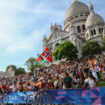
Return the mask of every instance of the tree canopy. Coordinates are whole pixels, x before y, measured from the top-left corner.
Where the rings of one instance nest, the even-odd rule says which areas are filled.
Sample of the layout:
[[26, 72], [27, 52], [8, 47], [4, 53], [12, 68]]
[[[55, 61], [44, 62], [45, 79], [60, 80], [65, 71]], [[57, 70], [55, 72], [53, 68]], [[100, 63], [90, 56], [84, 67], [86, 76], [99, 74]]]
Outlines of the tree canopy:
[[35, 58], [32, 57], [28, 59], [25, 64], [26, 64], [28, 70], [31, 71], [32, 71], [36, 68], [41, 68], [43, 65], [38, 62], [37, 62]]
[[17, 68], [15, 65], [9, 65], [8, 67], [7, 65], [6, 72], [8, 72], [9, 68], [12, 66], [13, 70], [14, 70], [15, 76], [22, 75], [20, 74], [25, 74], [26, 73], [25, 69], [20, 67], [21, 68]]
[[9, 68], [12, 66], [12, 67], [14, 71], [14, 73], [17, 69], [17, 67], [15, 65], [10, 65], [6, 67], [6, 72], [8, 72]]
[[93, 56], [99, 54], [101, 54], [102, 50], [101, 51], [101, 47], [97, 41], [88, 41], [83, 45], [82, 50], [82, 55], [85, 56]]
[[53, 53], [54, 59], [57, 60], [65, 59], [68, 60], [75, 59], [79, 56], [78, 55], [77, 56], [78, 52], [77, 48], [72, 42], [68, 41], [64, 42], [62, 42], [62, 43], [58, 45]]
[[17, 76], [23, 74], [27, 73], [26, 72], [25, 69], [20, 67], [21, 68], [17, 68], [16, 72], [15, 70], [15, 75]]

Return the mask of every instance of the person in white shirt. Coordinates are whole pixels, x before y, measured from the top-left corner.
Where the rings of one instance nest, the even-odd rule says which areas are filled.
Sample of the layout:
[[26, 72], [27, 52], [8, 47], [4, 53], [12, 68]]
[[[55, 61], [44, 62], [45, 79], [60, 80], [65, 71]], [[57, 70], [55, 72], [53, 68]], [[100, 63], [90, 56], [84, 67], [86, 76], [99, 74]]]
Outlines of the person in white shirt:
[[11, 83], [9, 87], [9, 88], [11, 91], [12, 92], [16, 92], [16, 89], [13, 83]]
[[84, 82], [85, 88], [88, 88], [89, 83], [89, 79], [88, 75], [85, 75], [85, 79]]
[[97, 80], [95, 81], [98, 81], [98, 75], [97, 74], [98, 70], [97, 69], [93, 67], [92, 72], [93, 77]]
[[90, 74], [88, 83], [90, 88], [95, 88], [96, 86], [95, 78], [91, 75]]

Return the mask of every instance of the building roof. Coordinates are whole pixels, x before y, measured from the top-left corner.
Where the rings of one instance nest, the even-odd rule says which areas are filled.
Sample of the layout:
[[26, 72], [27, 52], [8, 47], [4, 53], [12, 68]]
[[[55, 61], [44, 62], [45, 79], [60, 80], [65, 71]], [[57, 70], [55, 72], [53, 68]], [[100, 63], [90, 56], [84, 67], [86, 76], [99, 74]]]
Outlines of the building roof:
[[46, 40], [47, 40], [47, 38], [45, 34], [43, 40], [43, 41]]
[[11, 65], [8, 70], [8, 72], [10, 72], [14, 71], [13, 67]]
[[68, 9], [66, 13], [66, 19], [67, 19], [71, 17], [76, 15], [85, 13], [89, 13], [89, 9], [87, 5], [83, 3], [78, 1], [79, 0], [74, 0], [74, 1], [70, 7]]
[[103, 24], [104, 26], [104, 19], [99, 15], [94, 12], [94, 8], [92, 4], [90, 4], [90, 14], [87, 19], [86, 24], [86, 28], [99, 24]]
[[92, 13], [92, 15], [91, 13], [87, 19], [86, 24], [86, 28], [93, 26], [100, 23], [103, 24], [104, 24], [104, 22], [103, 18], [99, 15], [95, 13]]

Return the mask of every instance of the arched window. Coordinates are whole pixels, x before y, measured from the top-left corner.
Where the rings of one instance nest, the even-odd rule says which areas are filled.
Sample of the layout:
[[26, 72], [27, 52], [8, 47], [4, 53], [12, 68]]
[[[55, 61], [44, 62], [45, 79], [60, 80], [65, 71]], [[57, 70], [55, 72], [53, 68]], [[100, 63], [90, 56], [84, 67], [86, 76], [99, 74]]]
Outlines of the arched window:
[[82, 25], [82, 29], [84, 33], [85, 30], [85, 25]]
[[96, 30], [94, 28], [93, 32], [95, 36], [96, 34]]
[[102, 29], [102, 34], [103, 32], [103, 27]]
[[88, 16], [88, 14], [85, 14], [85, 16]]
[[83, 16], [83, 14], [79, 15], [82, 16]]
[[99, 32], [101, 35], [101, 29], [99, 27]]
[[58, 28], [56, 26], [55, 31], [58, 31]]
[[93, 37], [93, 31], [91, 29], [91, 34]]
[[81, 29], [80, 26], [77, 26], [77, 29], [78, 33], [81, 33]]
[[78, 16], [75, 16], [75, 18], [78, 18]]

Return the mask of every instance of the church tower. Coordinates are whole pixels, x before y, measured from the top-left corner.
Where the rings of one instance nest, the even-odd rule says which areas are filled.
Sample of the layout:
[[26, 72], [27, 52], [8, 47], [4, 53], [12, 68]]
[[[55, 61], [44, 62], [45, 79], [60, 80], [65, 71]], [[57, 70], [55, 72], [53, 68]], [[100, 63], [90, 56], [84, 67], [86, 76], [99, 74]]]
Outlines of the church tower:
[[47, 39], [46, 35], [44, 35], [43, 42], [43, 48], [44, 50], [47, 46]]
[[82, 53], [81, 49], [82, 45], [81, 39], [79, 38], [77, 34], [77, 30], [73, 23], [69, 23], [71, 24], [69, 28], [70, 32], [69, 30], [70, 40], [77, 48], [78, 52], [78, 56], [81, 57], [81, 53]]
[[8, 73], [9, 76], [13, 77], [15, 74], [14, 70], [12, 66], [10, 66], [7, 73]]
[[72, 22], [69, 28], [70, 32], [69, 30], [70, 39], [74, 45], [78, 45], [76, 44], [77, 40], [77, 30], [73, 23]]

